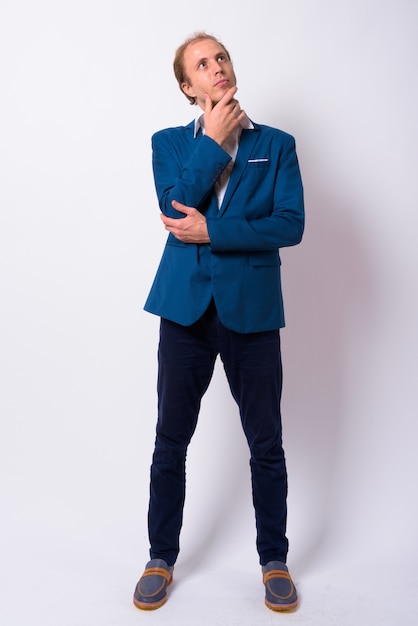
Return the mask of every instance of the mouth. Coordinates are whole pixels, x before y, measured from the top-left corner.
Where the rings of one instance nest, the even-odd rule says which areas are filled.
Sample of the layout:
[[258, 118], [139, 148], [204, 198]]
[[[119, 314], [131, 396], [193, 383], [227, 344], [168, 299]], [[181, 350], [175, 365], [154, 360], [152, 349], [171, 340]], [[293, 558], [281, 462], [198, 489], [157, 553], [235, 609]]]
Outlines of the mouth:
[[217, 82], [215, 83], [215, 87], [222, 87], [228, 84], [230, 80], [223, 78]]

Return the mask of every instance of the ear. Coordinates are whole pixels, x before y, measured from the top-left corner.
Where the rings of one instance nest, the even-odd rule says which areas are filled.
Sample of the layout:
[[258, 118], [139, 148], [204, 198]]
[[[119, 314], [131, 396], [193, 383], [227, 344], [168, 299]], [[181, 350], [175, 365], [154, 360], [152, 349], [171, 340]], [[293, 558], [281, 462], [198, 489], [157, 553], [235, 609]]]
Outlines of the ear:
[[189, 83], [185, 82], [184, 82], [182, 83], [181, 84], [181, 88], [182, 90], [187, 96], [192, 97], [196, 97], [194, 91], [192, 87]]

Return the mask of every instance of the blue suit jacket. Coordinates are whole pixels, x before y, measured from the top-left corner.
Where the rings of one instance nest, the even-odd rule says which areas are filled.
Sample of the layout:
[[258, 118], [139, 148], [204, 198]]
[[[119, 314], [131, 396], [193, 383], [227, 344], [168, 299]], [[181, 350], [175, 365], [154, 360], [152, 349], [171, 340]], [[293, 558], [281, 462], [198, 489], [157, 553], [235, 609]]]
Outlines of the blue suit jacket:
[[187, 126], [165, 129], [154, 134], [152, 138], [153, 170], [160, 209], [167, 216], [178, 218], [185, 217], [170, 206], [173, 199], [200, 210], [206, 217], [211, 244], [186, 244], [169, 235], [154, 281], [144, 307], [147, 311], [186, 326], [199, 320], [213, 296], [221, 322], [229, 329], [242, 333], [272, 330], [284, 326], [284, 316], [280, 274], [279, 248], [297, 244], [301, 241], [304, 225], [303, 190], [294, 139], [291, 135], [267, 126], [254, 124], [254, 129], [243, 129], [235, 163], [221, 207], [218, 209], [214, 183], [232, 158], [214, 141], [200, 132], [194, 138], [194, 121]]

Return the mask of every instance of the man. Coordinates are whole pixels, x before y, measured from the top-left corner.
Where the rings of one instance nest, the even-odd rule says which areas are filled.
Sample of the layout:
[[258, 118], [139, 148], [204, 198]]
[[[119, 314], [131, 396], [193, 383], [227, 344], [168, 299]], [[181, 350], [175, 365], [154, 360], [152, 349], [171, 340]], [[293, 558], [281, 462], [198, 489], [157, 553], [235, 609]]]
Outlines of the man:
[[152, 139], [154, 175], [162, 222], [169, 234], [159, 267], [144, 309], [161, 317], [159, 350], [158, 407], [155, 447], [152, 461], [148, 520], [151, 557], [134, 592], [134, 604], [141, 609], [155, 609], [164, 604], [178, 554], [185, 493], [185, 462], [187, 448], [196, 426], [201, 400], [210, 382], [216, 358], [220, 354], [232, 394], [238, 405], [243, 428], [249, 446], [253, 500], [256, 519], [256, 543], [265, 586], [265, 602], [272, 610], [288, 610], [297, 607], [297, 594], [286, 565], [287, 552], [286, 521], [287, 474], [283, 449], [280, 407], [282, 376], [279, 329], [284, 326], [280, 273], [279, 248], [299, 244], [304, 226], [303, 191], [293, 137], [279, 130], [251, 122], [236, 99], [236, 79], [228, 50], [217, 39], [204, 33], [197, 33], [180, 46], [175, 55], [174, 72], [182, 91], [197, 110], [196, 120], [185, 127], [170, 128], [157, 132]]

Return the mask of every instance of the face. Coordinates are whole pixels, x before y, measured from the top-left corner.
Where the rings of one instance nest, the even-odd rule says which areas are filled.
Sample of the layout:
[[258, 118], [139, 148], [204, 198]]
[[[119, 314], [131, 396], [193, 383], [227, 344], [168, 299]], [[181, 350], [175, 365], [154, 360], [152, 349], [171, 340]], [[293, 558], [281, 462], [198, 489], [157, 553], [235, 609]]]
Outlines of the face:
[[198, 104], [203, 110], [205, 107], [205, 94], [209, 95], [214, 105], [220, 100], [227, 90], [236, 85], [236, 77], [231, 63], [224, 49], [216, 42], [210, 39], [204, 39], [195, 42], [189, 45], [184, 52], [183, 63], [184, 61], [184, 69], [188, 82], [184, 82], [181, 86], [186, 95], [196, 98]]

